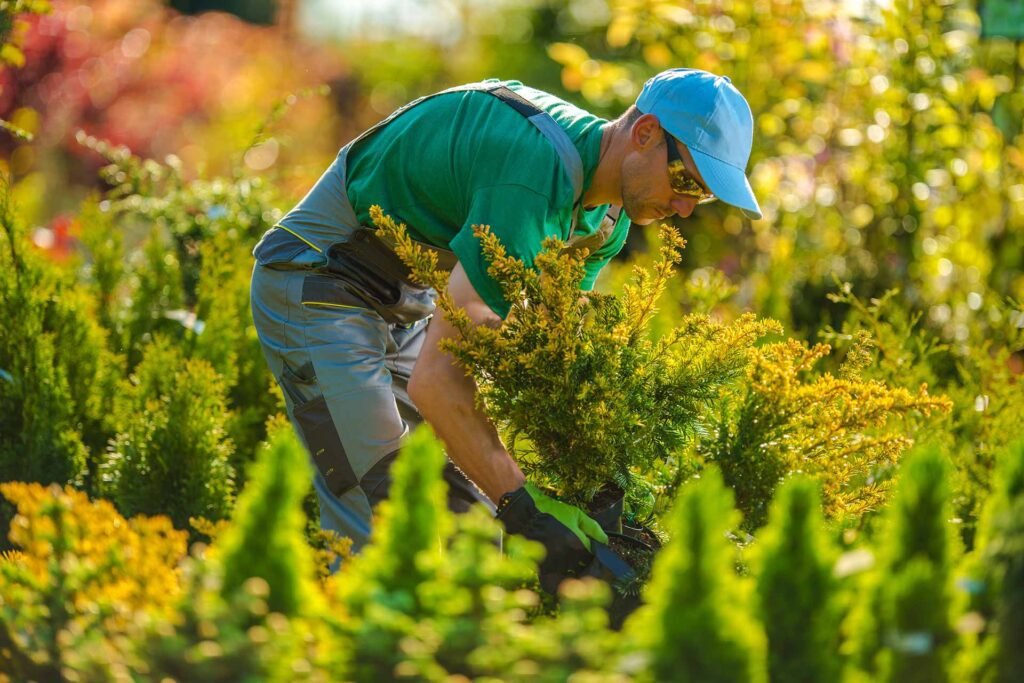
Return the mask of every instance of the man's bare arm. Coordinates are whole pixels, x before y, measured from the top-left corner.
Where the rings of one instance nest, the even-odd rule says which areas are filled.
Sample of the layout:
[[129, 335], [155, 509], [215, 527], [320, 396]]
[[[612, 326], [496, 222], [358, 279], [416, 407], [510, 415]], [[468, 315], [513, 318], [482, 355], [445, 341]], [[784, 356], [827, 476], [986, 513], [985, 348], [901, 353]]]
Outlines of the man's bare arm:
[[[408, 389], [410, 396], [423, 416], [446, 445], [450, 458], [495, 504], [504, 493], [520, 488], [526, 482], [523, 474], [504, 446], [493, 424], [475, 405], [476, 386], [451, 356], [439, 350], [438, 344], [441, 339], [458, 335], [457, 331], [439, 310], [429, 324], [424, 344], [413, 370]], [[463, 308], [476, 325], [497, 326], [502, 321], [482, 300], [468, 279], [461, 265], [457, 264], [449, 279], [448, 290], [455, 304]]]

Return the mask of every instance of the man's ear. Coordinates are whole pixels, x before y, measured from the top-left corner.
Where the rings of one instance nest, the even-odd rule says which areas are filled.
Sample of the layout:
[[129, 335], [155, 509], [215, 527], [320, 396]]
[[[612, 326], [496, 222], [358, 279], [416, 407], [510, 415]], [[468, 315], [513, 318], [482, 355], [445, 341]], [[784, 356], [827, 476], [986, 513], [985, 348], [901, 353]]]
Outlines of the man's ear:
[[632, 125], [630, 131], [630, 140], [635, 149], [639, 151], [645, 151], [659, 144], [662, 138], [660, 134], [662, 129], [659, 120], [652, 114], [642, 114]]

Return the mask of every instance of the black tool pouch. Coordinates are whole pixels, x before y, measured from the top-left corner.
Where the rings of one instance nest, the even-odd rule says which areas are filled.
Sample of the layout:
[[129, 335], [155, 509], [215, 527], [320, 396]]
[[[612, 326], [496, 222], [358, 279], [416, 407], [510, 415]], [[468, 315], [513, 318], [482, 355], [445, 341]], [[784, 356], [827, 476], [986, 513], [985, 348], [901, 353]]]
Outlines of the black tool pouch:
[[409, 324], [427, 317], [434, 312], [434, 291], [430, 288], [420, 286], [413, 281], [410, 271], [394, 252], [370, 228], [360, 227], [353, 232], [348, 240], [332, 244], [328, 249], [326, 271], [346, 282], [352, 292], [389, 323]]

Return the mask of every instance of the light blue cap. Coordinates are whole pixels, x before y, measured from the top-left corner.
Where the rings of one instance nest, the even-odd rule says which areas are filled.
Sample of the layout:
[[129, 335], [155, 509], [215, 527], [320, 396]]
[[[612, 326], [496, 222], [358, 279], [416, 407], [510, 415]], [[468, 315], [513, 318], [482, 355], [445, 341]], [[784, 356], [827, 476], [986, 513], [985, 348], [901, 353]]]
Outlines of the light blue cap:
[[753, 119], [750, 108], [743, 96], [726, 77], [695, 69], [678, 68], [663, 71], [646, 82], [635, 104], [642, 113], [656, 116], [664, 129], [688, 148], [708, 188], [722, 201], [739, 208], [750, 218], [759, 219], [762, 214], [745, 172], [751, 150], [753, 135]]

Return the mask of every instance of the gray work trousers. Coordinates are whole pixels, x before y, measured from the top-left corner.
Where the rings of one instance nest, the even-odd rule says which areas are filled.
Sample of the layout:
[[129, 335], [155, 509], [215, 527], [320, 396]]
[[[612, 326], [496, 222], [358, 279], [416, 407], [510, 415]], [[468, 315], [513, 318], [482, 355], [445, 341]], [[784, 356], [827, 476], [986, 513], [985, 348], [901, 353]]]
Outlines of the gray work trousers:
[[[423, 420], [407, 391], [409, 378], [425, 337], [429, 317], [406, 325], [390, 324], [372, 309], [353, 305], [342, 281], [325, 272], [316, 251], [266, 250], [261, 259], [259, 248], [252, 278], [251, 301], [255, 325], [268, 365], [285, 395], [288, 415], [309, 451], [315, 467], [314, 484], [319, 500], [321, 527], [351, 538], [357, 551], [369, 537], [375, 505], [389, 496], [390, 469], [405, 436]], [[463, 513], [478, 501], [493, 510], [493, 504], [449, 461], [444, 470], [450, 510]]]
[[[344, 192], [344, 154], [337, 163], [278, 227], [271, 228], [255, 250], [251, 295], [253, 319], [270, 371], [285, 394], [289, 418], [305, 444], [315, 468], [313, 483], [321, 510], [321, 526], [352, 539], [356, 551], [368, 541], [375, 505], [388, 497], [391, 482], [390, 469], [404, 437], [424, 420], [408, 393], [409, 380], [424, 340], [429, 319], [422, 305], [411, 309], [424, 317], [405, 324], [388, 323], [376, 309], [352, 300], [352, 284], [328, 269], [327, 250], [315, 247], [300, 235], [304, 226], [331, 224], [339, 243], [347, 243], [358, 226]], [[447, 502], [452, 511], [465, 512], [476, 502], [494, 511], [494, 504], [450, 461], [444, 468], [443, 478], [449, 487]]]

